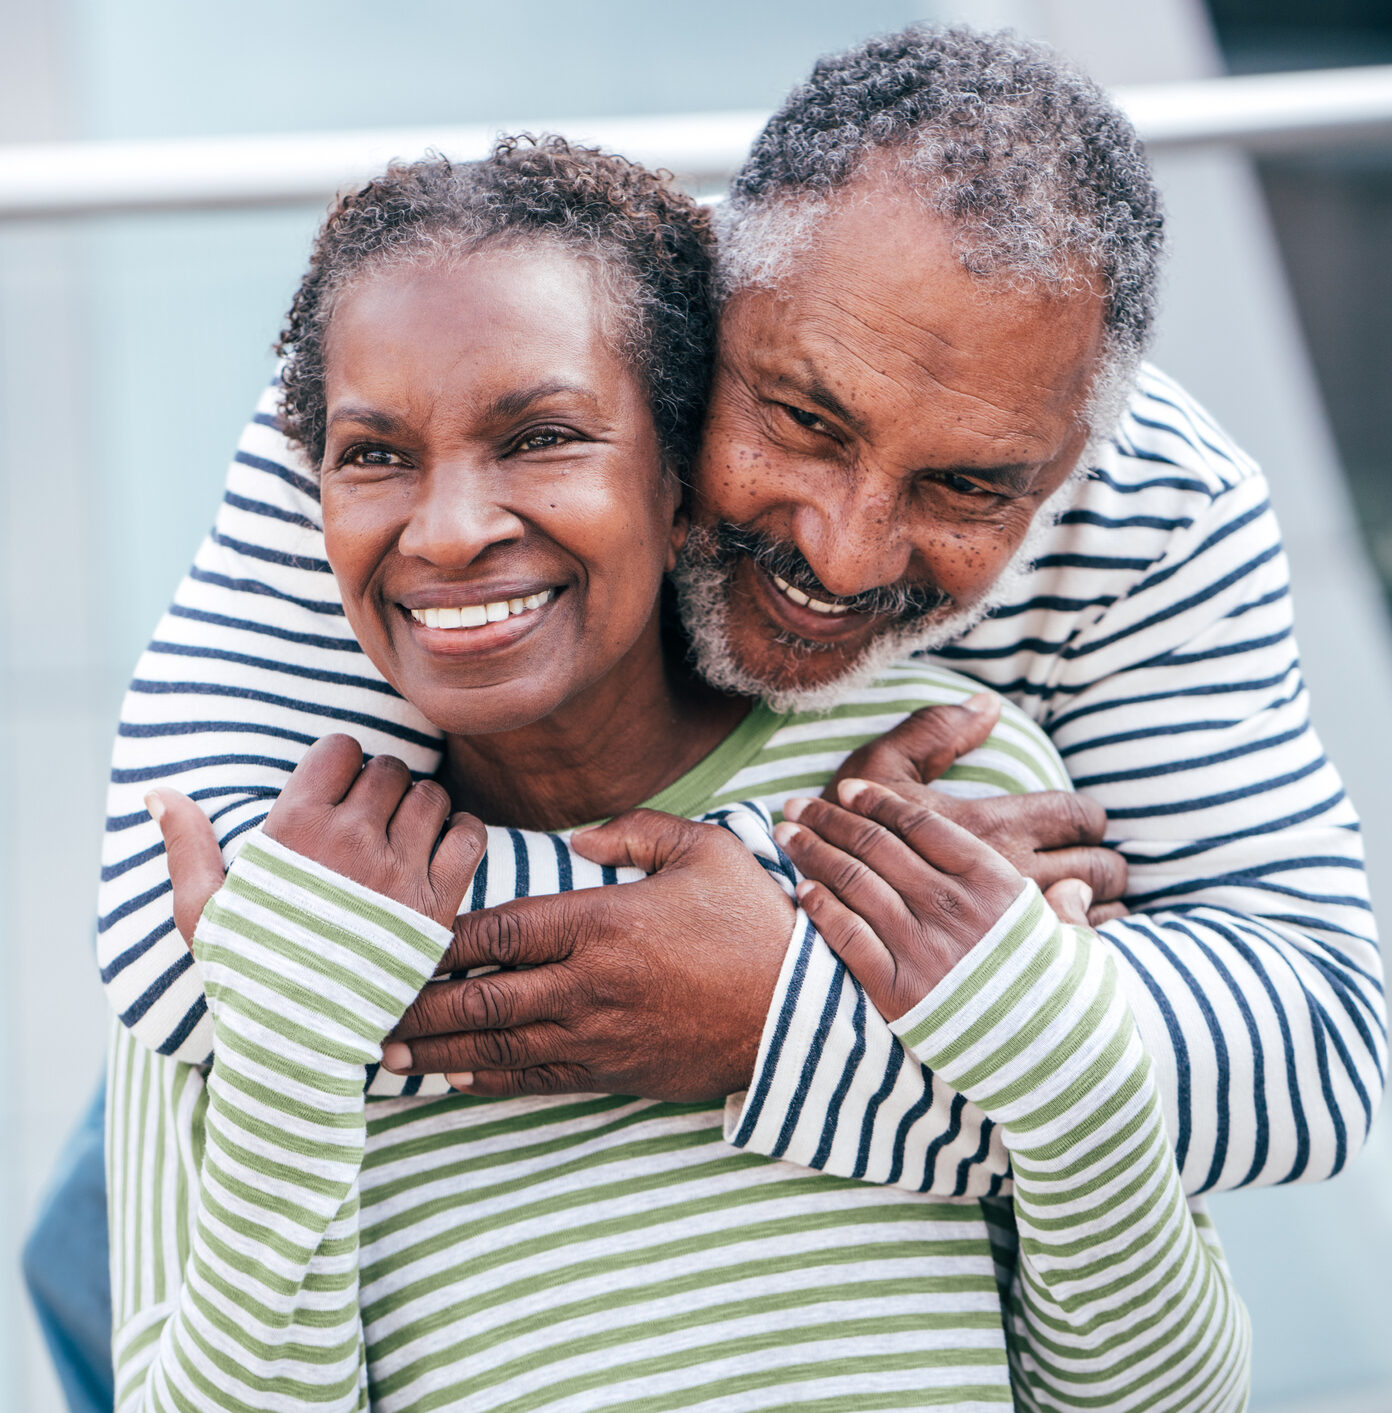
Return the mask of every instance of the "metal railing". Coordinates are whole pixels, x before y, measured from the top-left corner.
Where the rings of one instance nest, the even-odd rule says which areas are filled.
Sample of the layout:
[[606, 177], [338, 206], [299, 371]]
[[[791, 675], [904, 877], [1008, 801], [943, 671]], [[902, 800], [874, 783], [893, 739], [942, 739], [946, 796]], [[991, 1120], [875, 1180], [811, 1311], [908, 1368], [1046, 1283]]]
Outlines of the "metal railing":
[[[646, 165], [667, 167], [693, 189], [715, 189], [737, 168], [767, 114], [743, 111], [680, 115], [554, 120], [425, 129], [408, 128], [311, 134], [40, 144], [0, 147], [0, 221], [113, 213], [321, 203], [398, 157], [414, 158], [430, 148], [460, 160], [482, 156], [500, 131], [556, 131], [624, 153]], [[1392, 137], [1392, 65], [1359, 68], [1233, 77], [1123, 89], [1115, 95], [1153, 152], [1216, 143], [1266, 150], [1324, 141]]]

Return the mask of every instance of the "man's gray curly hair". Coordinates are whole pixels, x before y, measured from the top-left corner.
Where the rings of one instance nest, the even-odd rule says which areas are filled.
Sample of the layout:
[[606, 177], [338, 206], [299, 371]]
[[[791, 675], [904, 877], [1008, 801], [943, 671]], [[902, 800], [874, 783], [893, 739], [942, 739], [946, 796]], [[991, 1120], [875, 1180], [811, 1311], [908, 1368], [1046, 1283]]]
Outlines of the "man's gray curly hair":
[[1048, 47], [1005, 33], [916, 25], [819, 61], [808, 80], [792, 92], [758, 137], [717, 216], [721, 245], [721, 290], [724, 297], [746, 287], [776, 285], [788, 262], [808, 242], [835, 192], [852, 184], [879, 153], [896, 159], [895, 177], [952, 225], [962, 266], [982, 278], [1066, 292], [1088, 280], [1100, 283], [1106, 297], [1104, 358], [1090, 398], [1089, 421], [1095, 432], [1110, 428], [1101, 418], [1118, 411], [1150, 336], [1155, 313], [1163, 224], [1158, 193], [1134, 128], [1102, 89]]

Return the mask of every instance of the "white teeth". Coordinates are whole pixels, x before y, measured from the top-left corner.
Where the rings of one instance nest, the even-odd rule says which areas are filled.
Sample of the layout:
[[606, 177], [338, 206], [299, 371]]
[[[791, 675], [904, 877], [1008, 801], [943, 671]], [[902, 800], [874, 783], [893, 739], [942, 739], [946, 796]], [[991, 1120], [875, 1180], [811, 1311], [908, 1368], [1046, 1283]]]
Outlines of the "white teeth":
[[415, 609], [409, 610], [415, 620], [427, 627], [448, 629], [477, 627], [539, 608], [551, 600], [555, 591], [547, 590], [536, 594], [483, 604], [474, 604], [458, 607]]
[[779, 576], [772, 575], [778, 590], [796, 604], [807, 607], [820, 614], [831, 616], [838, 616], [848, 612], [848, 606], [832, 604], [812, 598], [790, 584]]

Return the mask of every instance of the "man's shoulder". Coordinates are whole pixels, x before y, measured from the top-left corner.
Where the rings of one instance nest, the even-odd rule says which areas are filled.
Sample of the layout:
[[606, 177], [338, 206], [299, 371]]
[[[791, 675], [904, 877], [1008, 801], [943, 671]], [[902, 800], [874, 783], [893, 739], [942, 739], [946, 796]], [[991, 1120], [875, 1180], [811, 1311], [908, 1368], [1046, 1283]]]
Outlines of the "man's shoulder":
[[1176, 382], [1151, 364], [1143, 364], [1121, 417], [1100, 452], [1091, 479], [1095, 485], [1115, 493], [1153, 499], [1213, 501], [1243, 483], [1262, 479], [1258, 466], [1219, 425], [1207, 411]]

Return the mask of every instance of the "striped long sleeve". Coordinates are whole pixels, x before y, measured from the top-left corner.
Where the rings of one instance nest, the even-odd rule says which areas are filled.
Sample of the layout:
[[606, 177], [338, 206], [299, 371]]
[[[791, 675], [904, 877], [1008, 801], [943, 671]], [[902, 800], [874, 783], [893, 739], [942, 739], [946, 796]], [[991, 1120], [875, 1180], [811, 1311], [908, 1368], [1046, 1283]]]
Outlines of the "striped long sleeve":
[[892, 1028], [912, 1054], [996, 1121], [1013, 1163], [1019, 1252], [1008, 1314], [1016, 1406], [1042, 1411], [1098, 1407], [1212, 1413], [1246, 1406], [1250, 1343], [1247, 1319], [1218, 1247], [1205, 1236], [1206, 1219], [1185, 1201], [1153, 1074], [1108, 948], [1086, 930], [1062, 926], [1031, 883], [981, 943]]
[[[218, 1058], [206, 1082], [190, 1067], [151, 1054], [117, 1027], [108, 1136], [113, 1267], [116, 1406], [119, 1410], [227, 1410], [297, 1406], [347, 1411], [367, 1408], [366, 1354], [359, 1309], [359, 1180], [365, 1145], [365, 1077], [386, 1035], [432, 974], [452, 934], [431, 920], [335, 875], [261, 834], [251, 835], [197, 929], [194, 947], [205, 981]], [[203, 1123], [181, 1126], [175, 1116], [191, 1103]]]

